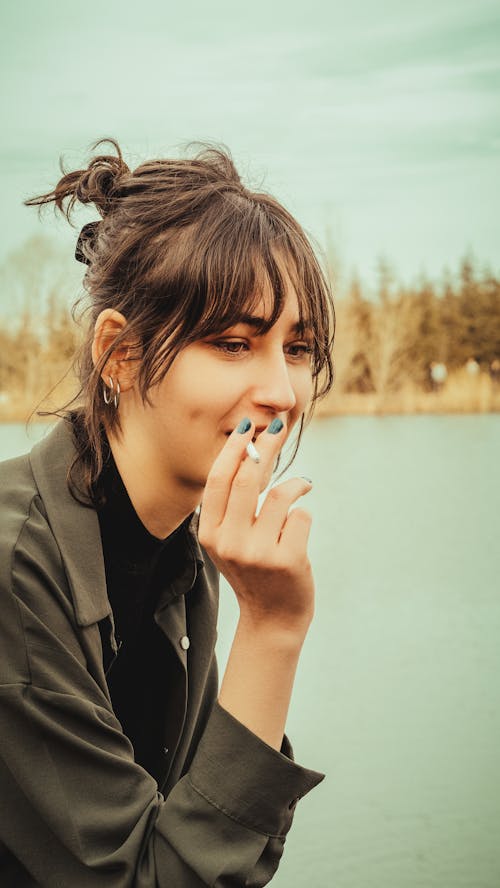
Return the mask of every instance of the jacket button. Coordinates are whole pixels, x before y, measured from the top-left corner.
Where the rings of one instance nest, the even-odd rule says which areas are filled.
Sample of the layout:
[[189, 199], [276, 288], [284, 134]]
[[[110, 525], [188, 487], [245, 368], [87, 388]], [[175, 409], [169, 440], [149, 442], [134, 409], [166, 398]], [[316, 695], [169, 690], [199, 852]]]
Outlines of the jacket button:
[[169, 750], [167, 747], [163, 747], [163, 754], [166, 756], [168, 754]]
[[189, 637], [185, 635], [181, 637], [179, 642], [181, 647], [184, 651], [187, 651], [190, 646], [190, 642]]

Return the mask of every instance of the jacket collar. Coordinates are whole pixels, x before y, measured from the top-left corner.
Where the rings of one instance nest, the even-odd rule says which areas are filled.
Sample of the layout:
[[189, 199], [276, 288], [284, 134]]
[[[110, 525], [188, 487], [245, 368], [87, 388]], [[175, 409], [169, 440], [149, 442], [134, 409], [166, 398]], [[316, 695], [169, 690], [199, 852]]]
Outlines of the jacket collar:
[[[68, 472], [76, 453], [71, 422], [67, 420], [60, 420], [45, 438], [36, 444], [31, 451], [30, 460], [34, 477], [45, 507], [48, 521], [59, 547], [67, 575], [72, 596], [78, 625], [88, 626], [103, 619], [111, 614], [111, 608], [107, 594], [104, 562], [98, 517], [94, 508], [77, 502], [70, 492], [67, 483]], [[193, 581], [199, 568], [203, 567], [204, 559], [196, 534], [198, 516], [195, 512], [187, 528], [189, 545], [195, 567]]]
[[108, 616], [111, 611], [106, 589], [105, 572], [99, 525], [96, 511], [77, 502], [71, 494], [67, 484], [67, 475], [76, 453], [71, 424], [68, 420], [61, 420], [31, 451], [30, 458], [33, 474], [46, 510], [48, 521], [60, 550], [72, 594], [77, 622], [81, 626], [88, 626]]

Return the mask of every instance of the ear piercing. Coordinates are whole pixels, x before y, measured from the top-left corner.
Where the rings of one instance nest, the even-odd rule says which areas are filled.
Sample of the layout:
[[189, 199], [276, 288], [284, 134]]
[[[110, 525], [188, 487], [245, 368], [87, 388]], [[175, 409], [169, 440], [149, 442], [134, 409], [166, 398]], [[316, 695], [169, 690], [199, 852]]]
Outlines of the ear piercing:
[[103, 382], [103, 396], [105, 404], [108, 405], [113, 401], [115, 409], [118, 409], [120, 398], [120, 385], [118, 379], [116, 382], [116, 389], [114, 383], [114, 382], [111, 376], [108, 376], [109, 384], [109, 391]]

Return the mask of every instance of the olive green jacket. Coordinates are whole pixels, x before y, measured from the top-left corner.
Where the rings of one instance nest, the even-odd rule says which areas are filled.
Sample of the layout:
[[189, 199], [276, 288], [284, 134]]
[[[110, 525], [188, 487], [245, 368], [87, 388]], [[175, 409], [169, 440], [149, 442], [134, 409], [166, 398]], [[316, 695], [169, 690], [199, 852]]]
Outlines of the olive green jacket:
[[217, 572], [199, 546], [194, 526], [185, 530], [192, 556], [178, 590], [160, 601], [154, 615], [171, 648], [171, 674], [165, 677], [165, 691], [174, 702], [165, 732], [163, 777], [158, 783], [134, 761], [133, 749], [113, 712], [103, 667], [103, 643], [114, 645], [113, 622], [107, 594], [98, 518], [95, 510], [75, 502], [65, 482], [74, 451], [70, 425], [62, 420], [30, 454], [0, 464], [0, 884], [6, 888], [126, 888], [178, 888], [264, 886], [276, 871], [296, 801], [320, 781], [323, 775], [296, 765], [286, 738], [281, 752], [274, 751], [217, 704], [217, 674], [214, 651], [217, 611]]

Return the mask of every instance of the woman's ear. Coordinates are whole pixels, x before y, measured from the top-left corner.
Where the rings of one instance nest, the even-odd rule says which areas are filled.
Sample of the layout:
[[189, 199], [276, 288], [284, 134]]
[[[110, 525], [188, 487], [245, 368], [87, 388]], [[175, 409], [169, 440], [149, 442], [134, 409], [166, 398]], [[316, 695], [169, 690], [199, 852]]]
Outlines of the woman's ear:
[[[125, 336], [109, 354], [109, 356], [101, 370], [101, 377], [108, 384], [110, 376], [115, 381], [119, 382], [121, 391], [125, 391], [132, 387], [136, 377], [138, 353], [134, 343]], [[92, 348], [92, 358], [95, 366], [99, 364], [114, 342], [125, 330], [127, 322], [124, 316], [119, 312], [113, 309], [104, 309], [98, 316], [95, 324]]]

